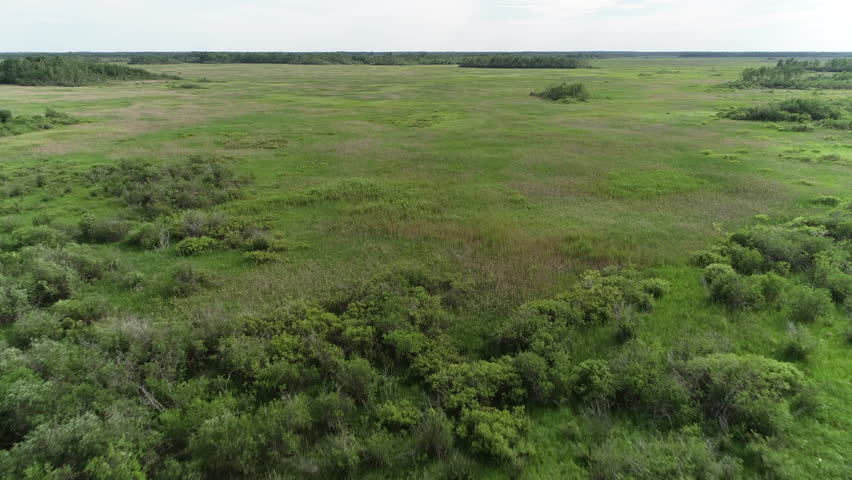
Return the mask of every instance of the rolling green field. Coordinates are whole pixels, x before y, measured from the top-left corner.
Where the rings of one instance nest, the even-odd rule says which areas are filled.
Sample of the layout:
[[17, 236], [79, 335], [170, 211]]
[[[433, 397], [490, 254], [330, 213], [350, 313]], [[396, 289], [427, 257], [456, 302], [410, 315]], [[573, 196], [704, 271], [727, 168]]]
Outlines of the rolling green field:
[[[435, 66], [163, 65], [144, 68], [183, 80], [135, 81], [73, 88], [0, 86], [0, 106], [22, 116], [41, 113], [48, 107], [80, 118], [84, 123], [0, 139], [1, 238], [8, 253], [25, 244], [13, 232], [44, 224], [77, 239], [84, 216], [126, 223], [125, 231], [184, 211], [153, 215], [129, 208], [125, 197], [108, 193], [110, 180], [93, 180], [93, 167], [146, 162], [156, 167], [198, 155], [221, 162], [238, 178], [238, 195], [191, 210], [214, 212], [257, 224], [275, 243], [266, 257], [254, 259], [218, 239], [215, 247], [194, 255], [178, 255], [177, 240], [154, 249], [139, 248], [120, 238], [88, 242], [92, 255], [108, 260], [110, 275], [77, 286], [70, 297], [100, 304], [95, 320], [83, 318], [53, 339], [100, 351], [121, 370], [133, 347], [99, 348], [102, 330], [129, 330], [128, 318], [156, 329], [173, 322], [191, 324], [201, 347], [174, 377], [152, 373], [153, 360], [139, 361], [121, 401], [92, 394], [64, 417], [92, 412], [104, 419], [125, 408], [151, 410], [132, 419], [169, 436], [163, 411], [192, 416], [175, 385], [207, 378], [205, 398], [241, 389], [220, 340], [234, 334], [231, 325], [304, 299], [337, 314], [373, 279], [390, 271], [419, 270], [453, 285], [440, 289], [449, 344], [464, 358], [496, 358], [491, 338], [525, 302], [554, 297], [581, 281], [582, 272], [617, 265], [667, 281], [672, 286], [650, 312], [639, 314], [629, 343], [616, 341], [616, 323], [573, 330], [569, 364], [621, 358], [634, 342], [671, 356], [693, 342], [716, 342], [710, 350], [780, 358], [789, 318], [782, 307], [734, 313], [712, 302], [690, 255], [726, 240], [730, 231], [826, 213], [831, 207], [813, 201], [823, 196], [847, 201], [852, 185], [852, 132], [818, 127], [806, 132], [783, 131], [763, 123], [718, 118], [720, 109], [799, 97], [844, 98], [849, 92], [720, 88], [746, 68], [773, 64], [762, 59], [634, 58], [593, 60], [593, 70], [497, 70]], [[526, 402], [525, 447], [494, 456], [457, 431], [458, 473], [444, 473], [445, 457], [402, 453], [409, 461], [379, 461], [362, 452], [338, 461], [300, 470], [287, 460], [269, 471], [240, 468], [259, 459], [227, 460], [218, 470], [224, 477], [289, 478], [304, 474], [379, 478], [460, 476], [510, 478], [694, 478], [688, 469], [654, 477], [651, 470], [612, 467], [651, 457], [670, 460], [695, 453], [710, 443], [712, 454], [739, 463], [736, 478], [849, 478], [852, 474], [852, 378], [847, 311], [840, 305], [809, 327], [817, 347], [805, 360], [793, 362], [814, 385], [809, 414], [793, 411], [789, 427], [777, 435], [729, 436], [707, 427], [668, 426], [653, 415], [575, 401]], [[129, 433], [120, 445], [151, 478], [216, 478], [188, 458], [231, 458], [199, 440], [153, 447]], [[407, 373], [375, 386], [379, 398], [409, 397], [421, 412], [442, 402], [443, 394], [423, 393]], [[584, 83], [593, 96], [589, 102], [560, 105], [529, 94], [565, 81]], [[210, 278], [189, 295], [163, 294], [179, 264], [206, 271]], [[93, 383], [119, 392], [115, 379], [79, 377], [50, 367], [33, 367], [45, 380], [58, 384]], [[234, 413], [255, 409], [263, 398], [291, 398], [287, 389], [246, 399], [236, 394]], [[11, 321], [0, 327], [9, 344], [25, 352], [39, 335], [23, 338]], [[370, 420], [361, 413], [344, 439], [368, 435]], [[35, 425], [21, 426], [17, 437], [4, 432], [3, 449], [22, 441]], [[325, 439], [302, 442], [296, 451], [316, 451]], [[33, 454], [33, 462], [61, 467], [62, 461]], [[191, 466], [164, 468], [167, 456]], [[327, 380], [311, 388], [334, 391]], [[703, 427], [699, 438], [682, 432]], [[250, 358], [251, 347], [233, 347]], [[11, 417], [11, 400], [0, 409]], [[374, 400], [360, 399], [368, 412]]]

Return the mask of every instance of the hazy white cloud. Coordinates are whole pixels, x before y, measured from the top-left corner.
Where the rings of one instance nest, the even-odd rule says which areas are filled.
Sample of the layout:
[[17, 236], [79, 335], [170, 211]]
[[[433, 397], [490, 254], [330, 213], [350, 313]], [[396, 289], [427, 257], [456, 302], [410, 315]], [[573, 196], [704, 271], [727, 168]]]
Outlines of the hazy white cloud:
[[730, 0], [698, 1], [654, 0], [406, 0], [310, 0], [142, 0], [134, 2], [114, 0], [42, 0], [35, 2], [0, 0], [4, 29], [0, 42], [0, 51], [44, 51], [241, 50], [276, 51], [527, 50], [852, 50], [852, 39], [847, 24], [852, 15], [852, 3], [847, 0]]

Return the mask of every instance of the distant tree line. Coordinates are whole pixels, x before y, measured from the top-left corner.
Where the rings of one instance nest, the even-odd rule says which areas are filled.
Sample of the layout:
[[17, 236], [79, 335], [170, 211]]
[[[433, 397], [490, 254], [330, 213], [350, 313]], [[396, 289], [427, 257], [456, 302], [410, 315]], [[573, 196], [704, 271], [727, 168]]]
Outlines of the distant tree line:
[[535, 53], [508, 54], [458, 53], [296, 53], [270, 52], [192, 52], [169, 54], [143, 54], [131, 56], [129, 62], [134, 65], [187, 63], [220, 64], [238, 63], [243, 64], [294, 64], [317, 65], [459, 65], [463, 67], [488, 68], [573, 68], [588, 67], [588, 55], [564, 54], [551, 54], [547, 55]]
[[852, 57], [852, 52], [681, 52], [676, 55], [683, 58], [720, 57], [742, 57], [751, 58], [755, 57], [784, 58], [806, 58], [845, 57]]
[[0, 65], [0, 84], [9, 84], [33, 86], [53, 85], [58, 86], [79, 86], [100, 83], [111, 80], [146, 80], [167, 78], [166, 76], [155, 74], [141, 69], [116, 64], [96, 62], [75, 57], [59, 56], [32, 56], [23, 58], [4, 60]]
[[494, 55], [492, 56], [485, 56], [471, 57], [461, 62], [459, 66], [465, 68], [560, 68], [564, 69], [585, 68], [590, 68], [590, 64], [586, 58], [577, 56], [531, 56], [509, 55]]

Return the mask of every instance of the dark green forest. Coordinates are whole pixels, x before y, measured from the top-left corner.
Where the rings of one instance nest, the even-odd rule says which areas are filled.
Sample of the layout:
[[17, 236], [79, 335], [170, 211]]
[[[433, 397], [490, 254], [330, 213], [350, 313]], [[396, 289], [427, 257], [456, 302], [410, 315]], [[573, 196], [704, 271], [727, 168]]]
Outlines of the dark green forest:
[[4, 60], [0, 65], [0, 84], [10, 84], [30, 86], [43, 86], [47, 85], [64, 86], [77, 86], [94, 84], [114, 80], [150, 80], [167, 78], [162, 75], [154, 74], [141, 69], [114, 64], [93, 61], [76, 57], [62, 56], [28, 56], [28, 57]]

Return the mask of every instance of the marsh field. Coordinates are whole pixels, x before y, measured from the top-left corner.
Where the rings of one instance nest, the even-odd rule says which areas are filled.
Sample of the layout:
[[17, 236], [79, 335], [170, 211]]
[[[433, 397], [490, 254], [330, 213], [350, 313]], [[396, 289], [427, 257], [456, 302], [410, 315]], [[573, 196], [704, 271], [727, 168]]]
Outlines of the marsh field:
[[[1, 281], [6, 300], [0, 312], [0, 472], [41, 478], [852, 478], [851, 208], [852, 131], [817, 126], [796, 132], [765, 122], [720, 118], [723, 109], [801, 98], [843, 99], [848, 90], [728, 89], [745, 68], [775, 65], [764, 58], [596, 58], [591, 69], [484, 69], [447, 66], [145, 64], [144, 69], [181, 78], [72, 87], [0, 85], [0, 107], [27, 116], [55, 108], [82, 123], [0, 138]], [[564, 82], [582, 82], [592, 96], [587, 102], [553, 103], [529, 94]], [[761, 300], [731, 290], [754, 276]], [[771, 232], [785, 248], [810, 252], [786, 254], [755, 232]], [[833, 245], [796, 240], [802, 228]], [[730, 290], [713, 287], [717, 275], [732, 275]]]

